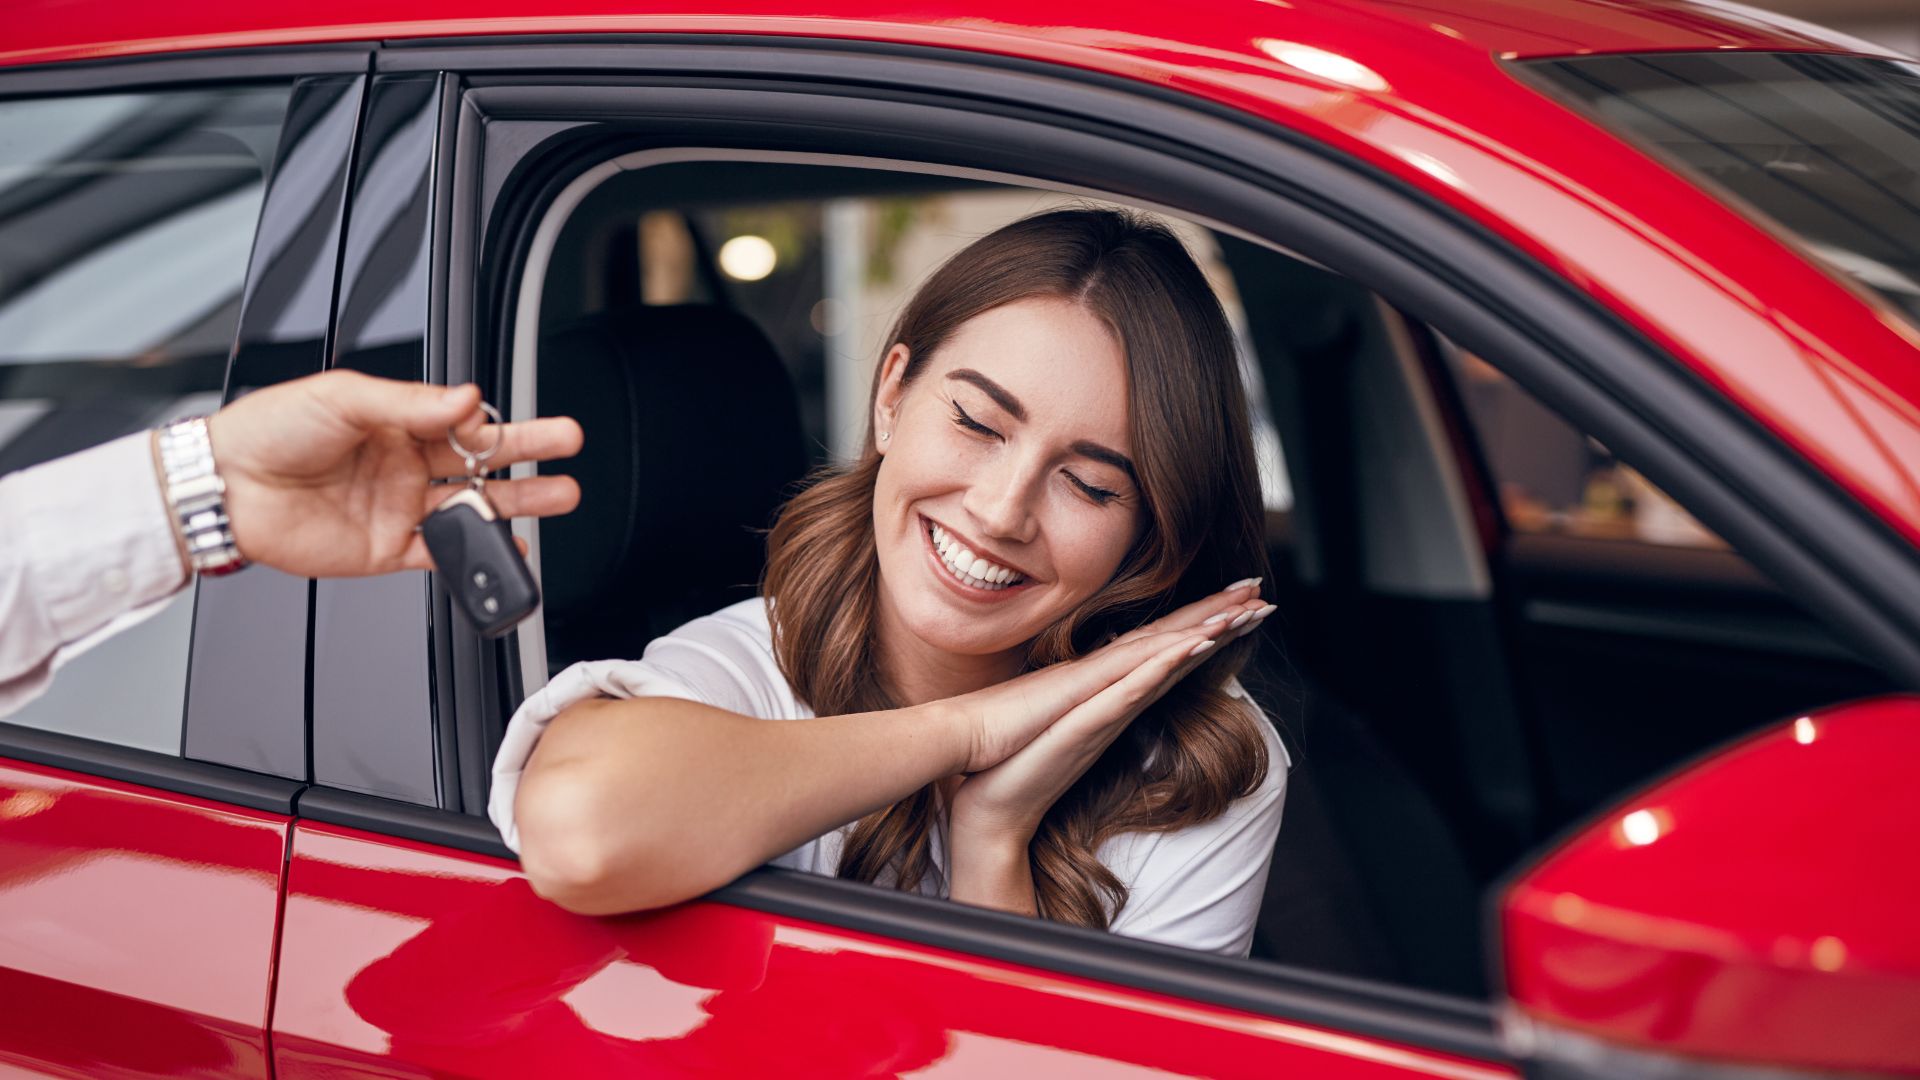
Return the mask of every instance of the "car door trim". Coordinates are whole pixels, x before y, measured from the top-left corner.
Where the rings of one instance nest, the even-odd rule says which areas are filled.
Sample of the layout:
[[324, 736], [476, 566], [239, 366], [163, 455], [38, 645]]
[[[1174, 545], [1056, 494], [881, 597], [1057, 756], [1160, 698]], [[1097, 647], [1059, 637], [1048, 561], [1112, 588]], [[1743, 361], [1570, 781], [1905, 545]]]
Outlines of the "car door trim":
[[302, 782], [66, 734], [0, 722], [0, 757], [62, 769], [90, 777], [109, 779], [282, 815], [293, 815], [296, 795], [306, 785]]
[[197, 83], [271, 80], [303, 75], [354, 74], [367, 72], [373, 52], [370, 42], [305, 44], [300, 47], [217, 50], [159, 56], [145, 56], [0, 67], [0, 98], [181, 87]]

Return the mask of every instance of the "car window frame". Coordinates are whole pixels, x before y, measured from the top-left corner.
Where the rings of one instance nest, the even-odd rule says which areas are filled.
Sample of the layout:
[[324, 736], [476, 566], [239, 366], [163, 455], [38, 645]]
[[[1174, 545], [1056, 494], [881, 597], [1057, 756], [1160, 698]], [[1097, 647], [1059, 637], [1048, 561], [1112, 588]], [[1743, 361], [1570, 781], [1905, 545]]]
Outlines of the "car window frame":
[[[219, 762], [228, 755], [219, 739], [202, 744], [188, 757], [187, 715], [197, 669], [204, 679], [214, 658], [198, 655], [189, 644], [186, 692], [182, 696], [181, 752], [172, 755], [0, 721], [0, 756], [258, 810], [291, 815], [305, 776], [279, 775]], [[224, 86], [283, 82], [296, 87], [304, 80], [359, 79], [371, 68], [372, 50], [362, 42], [273, 50], [247, 50], [0, 68], [0, 100], [46, 98], [99, 93], [153, 93]], [[268, 216], [286, 210], [275, 194], [282, 189], [277, 171], [267, 177], [260, 218], [252, 241], [235, 338], [237, 344], [249, 325], [249, 307], [259, 269], [253, 264]], [[238, 617], [267, 626], [280, 624], [289, 614], [275, 606], [239, 604]], [[303, 684], [294, 696], [302, 705], [294, 719], [304, 736], [306, 688]], [[223, 394], [233, 392], [234, 357], [230, 351]], [[196, 595], [194, 618], [197, 629], [200, 606]]]
[[[1224, 223], [1354, 274], [1414, 317], [1442, 328], [1615, 448], [1780, 580], [1790, 582], [1890, 668], [1920, 679], [1920, 601], [1868, 596], [1867, 584], [1920, 578], [1905, 544], [1886, 525], [1620, 317], [1512, 245], [1416, 188], [1271, 123], [1162, 88], [1020, 59], [927, 48], [838, 41], [680, 35], [617, 40], [496, 38], [388, 44], [375, 59], [380, 72], [459, 72], [458, 130], [441, 173], [451, 178], [446, 278], [463, 286], [437, 292], [438, 368], [449, 381], [478, 377], [491, 398], [505, 393], [504, 375], [473, 354], [475, 341], [501, 342], [514, 260], [526, 239], [489, 240], [531, 227], [494, 204], [507, 169], [578, 122], [555, 114], [618, 115], [620, 93], [646, 92], [646, 118], [666, 133], [697, 120], [677, 84], [738, 90], [728, 122], [771, 139], [802, 121], [767, 109], [772, 94], [812, 94], [852, 130], [919, 105], [951, 106], [950, 127], [993, 136], [1022, 116], [1042, 116], [1051, 130], [1099, 140], [1105, 152], [1092, 158], [1060, 154], [1058, 146], [997, 147], [1030, 163], [1002, 171], [1110, 192], [1120, 200], [1162, 206], [1213, 226]], [[1497, 1057], [1489, 1010], [1478, 1003], [1220, 958], [792, 872], [759, 869], [707, 898], [1176, 995], [1486, 1057]], [[435, 617], [436, 665], [455, 676], [436, 690], [436, 704], [454, 709], [464, 788], [507, 704], [519, 700], [514, 638], [484, 643], [459, 624]], [[382, 800], [302, 798], [302, 814], [483, 855], [509, 857], [463, 790], [464, 813], [387, 805]], [[524, 126], [507, 145], [482, 144], [476, 135], [514, 94]], [[893, 134], [901, 160], [942, 159], [940, 147], [927, 132]], [[537, 204], [543, 177], [517, 172], [518, 194]], [[697, 122], [719, 124], [712, 93], [701, 99]]]

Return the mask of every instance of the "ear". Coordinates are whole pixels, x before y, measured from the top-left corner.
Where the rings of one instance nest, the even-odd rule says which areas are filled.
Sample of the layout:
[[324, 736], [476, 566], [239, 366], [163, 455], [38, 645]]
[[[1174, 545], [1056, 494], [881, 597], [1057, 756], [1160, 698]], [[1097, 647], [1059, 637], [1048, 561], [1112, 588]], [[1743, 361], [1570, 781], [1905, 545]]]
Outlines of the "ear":
[[905, 392], [904, 375], [910, 356], [908, 347], [900, 343], [895, 343], [884, 358], [878, 377], [879, 382], [875, 392], [872, 436], [878, 452], [884, 455], [889, 447], [890, 440], [881, 440], [880, 434], [893, 432], [899, 413], [899, 408]]

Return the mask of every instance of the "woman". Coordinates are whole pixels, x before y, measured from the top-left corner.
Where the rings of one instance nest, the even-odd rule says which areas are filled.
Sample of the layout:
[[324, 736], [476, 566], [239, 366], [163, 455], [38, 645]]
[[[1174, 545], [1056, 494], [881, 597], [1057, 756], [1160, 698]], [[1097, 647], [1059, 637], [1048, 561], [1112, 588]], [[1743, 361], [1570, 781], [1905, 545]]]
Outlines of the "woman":
[[762, 596], [694, 621], [649, 645], [643, 659], [573, 665], [516, 713], [496, 764], [491, 813], [539, 893], [583, 914], [633, 911], [696, 897], [765, 862], [1244, 957], [1280, 818], [1287, 761], [1273, 730], [1232, 680], [1253, 645], [1244, 639], [1274, 608], [1259, 599], [1263, 513], [1233, 341], [1220, 305], [1180, 241], [1162, 226], [1130, 213], [1076, 208], [1006, 225], [951, 258], [920, 288], [895, 327], [875, 381], [871, 430], [861, 457], [792, 498], [772, 531]]

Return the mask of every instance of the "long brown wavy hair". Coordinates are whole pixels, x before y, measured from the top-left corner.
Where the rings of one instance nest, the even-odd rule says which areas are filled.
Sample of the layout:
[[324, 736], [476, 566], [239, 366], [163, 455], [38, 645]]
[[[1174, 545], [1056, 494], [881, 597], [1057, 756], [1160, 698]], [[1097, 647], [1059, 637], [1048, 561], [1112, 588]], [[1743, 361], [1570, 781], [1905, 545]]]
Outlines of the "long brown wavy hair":
[[[1148, 524], [1107, 586], [1031, 640], [1025, 670], [1073, 659], [1156, 616], [1265, 569], [1262, 505], [1234, 340], [1220, 303], [1186, 249], [1169, 229], [1145, 215], [1108, 209], [1065, 209], [1024, 218], [979, 239], [941, 265], [912, 298], [886, 340], [910, 350], [903, 381], [909, 385], [963, 322], [1026, 297], [1055, 297], [1077, 302], [1112, 326], [1126, 354], [1133, 456]], [[1140, 716], [1047, 812], [1029, 848], [1038, 912], [1053, 920], [1105, 929], [1127, 901], [1127, 886], [1095, 857], [1102, 842], [1120, 833], [1169, 831], [1210, 820], [1259, 786], [1269, 765], [1258, 715], [1226, 695], [1221, 686], [1244, 665], [1254, 643], [1248, 637], [1223, 648]], [[772, 531], [762, 593], [771, 600], [777, 662], [799, 698], [823, 716], [898, 707], [877, 664], [875, 636], [878, 577], [872, 497], [881, 461], [870, 428], [857, 461], [817, 473], [784, 507]], [[901, 890], [915, 890], [929, 868], [935, 784], [858, 820], [845, 843], [837, 876], [872, 883], [890, 868]]]

